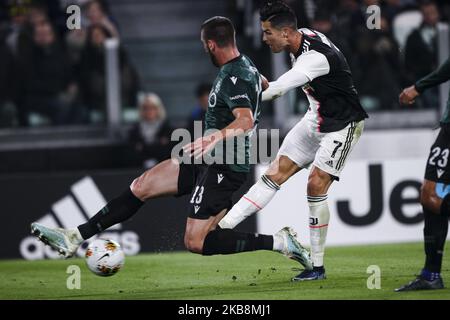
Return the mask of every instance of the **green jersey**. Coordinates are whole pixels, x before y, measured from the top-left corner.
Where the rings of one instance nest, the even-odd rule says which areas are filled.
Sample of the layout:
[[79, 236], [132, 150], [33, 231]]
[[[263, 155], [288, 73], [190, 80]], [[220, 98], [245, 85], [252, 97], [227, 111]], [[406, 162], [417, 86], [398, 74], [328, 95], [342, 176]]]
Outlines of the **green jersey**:
[[[448, 58], [440, 67], [428, 75], [416, 82], [415, 85], [416, 90], [420, 93], [429, 88], [445, 82], [450, 79], [450, 58]], [[446, 124], [450, 124], [450, 91], [449, 93], [449, 97], [447, 101], [447, 106], [444, 114], [441, 119], [441, 123]]]
[[[236, 108], [247, 108], [251, 109], [254, 119], [254, 126], [252, 132], [244, 136], [232, 138], [222, 144], [218, 144], [212, 153], [215, 159], [222, 159], [222, 163], [227, 165], [232, 171], [239, 172], [250, 172], [250, 166], [249, 160], [250, 156], [250, 144], [249, 137], [255, 129], [259, 119], [262, 88], [260, 74], [250, 59], [243, 54], [222, 66], [213, 84], [209, 97], [209, 105], [205, 117], [205, 130], [214, 129], [220, 130], [226, 127], [236, 119], [232, 112]], [[232, 143], [231, 147], [225, 145]]]

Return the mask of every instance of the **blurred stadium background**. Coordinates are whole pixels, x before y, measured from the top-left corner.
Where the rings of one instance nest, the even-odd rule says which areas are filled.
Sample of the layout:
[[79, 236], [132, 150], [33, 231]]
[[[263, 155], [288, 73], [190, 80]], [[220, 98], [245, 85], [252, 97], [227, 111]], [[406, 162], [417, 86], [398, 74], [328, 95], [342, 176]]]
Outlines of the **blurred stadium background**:
[[[268, 79], [274, 79], [288, 68], [289, 58], [283, 54], [275, 55], [262, 43], [258, 14], [259, 1], [245, 0], [113, 0], [103, 1], [73, 0], [36, 1], [30, 0], [1, 0], [0, 5], [0, 184], [2, 223], [0, 259], [16, 258], [34, 260], [57, 257], [56, 253], [46, 248], [29, 235], [29, 223], [36, 220], [51, 226], [71, 227], [85, 221], [143, 170], [170, 156], [171, 147], [170, 134], [174, 128], [192, 128], [192, 121], [201, 119], [208, 92], [217, 70], [211, 63], [200, 42], [199, 27], [205, 19], [215, 15], [229, 16], [236, 24], [239, 50], [249, 56]], [[332, 216], [328, 239], [330, 245], [357, 245], [422, 241], [423, 219], [419, 202], [419, 190], [425, 167], [425, 162], [449, 93], [448, 83], [426, 93], [413, 106], [400, 106], [397, 99], [401, 89], [433, 70], [450, 55], [449, 27], [450, 5], [449, 1], [384, 0], [286, 0], [297, 12], [300, 27], [311, 27], [327, 35], [344, 53], [349, 61], [362, 102], [371, 117], [366, 122], [366, 129], [343, 174], [342, 181], [334, 185], [330, 197]], [[107, 234], [122, 243], [126, 254], [184, 250], [182, 241], [186, 216], [182, 200], [162, 199], [147, 204], [135, 218], [114, 228]], [[291, 180], [265, 210], [239, 227], [248, 231], [271, 233], [286, 225], [292, 225], [299, 230], [304, 243], [308, 243], [306, 191], [306, 174], [302, 173]], [[263, 106], [261, 128], [279, 128], [283, 136], [301, 117], [307, 107], [307, 101], [300, 90], [294, 90], [283, 98]], [[379, 5], [381, 9], [381, 29], [369, 30], [366, 25], [368, 5]], [[81, 8], [81, 29], [68, 30], [66, 8], [74, 4]], [[262, 166], [255, 166], [253, 174], [258, 176]], [[142, 133], [140, 123], [145, 123], [148, 130]], [[423, 257], [418, 253], [419, 266]]]

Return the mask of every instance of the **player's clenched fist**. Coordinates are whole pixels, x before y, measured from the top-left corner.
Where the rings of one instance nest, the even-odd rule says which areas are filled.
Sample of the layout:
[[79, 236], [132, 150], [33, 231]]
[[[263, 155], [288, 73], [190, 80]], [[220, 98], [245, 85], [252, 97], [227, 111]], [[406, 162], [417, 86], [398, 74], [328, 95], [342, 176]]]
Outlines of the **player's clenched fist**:
[[415, 101], [415, 99], [419, 94], [414, 85], [404, 89], [400, 95], [399, 98], [400, 103], [403, 104], [413, 104]]

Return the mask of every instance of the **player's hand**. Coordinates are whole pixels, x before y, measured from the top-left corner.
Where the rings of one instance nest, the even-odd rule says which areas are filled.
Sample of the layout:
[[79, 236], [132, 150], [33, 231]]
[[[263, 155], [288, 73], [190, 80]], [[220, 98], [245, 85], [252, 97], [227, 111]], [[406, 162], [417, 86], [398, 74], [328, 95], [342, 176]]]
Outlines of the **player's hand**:
[[266, 77], [265, 77], [262, 75], [260, 75], [262, 83], [262, 90], [265, 91], [269, 86], [269, 82]]
[[201, 137], [197, 139], [193, 142], [184, 146], [183, 151], [187, 153], [191, 156], [194, 156], [195, 159], [198, 159], [212, 150], [215, 146], [221, 139], [221, 133], [219, 132], [203, 137]]
[[416, 89], [414, 85], [413, 85], [403, 90], [399, 97], [399, 100], [401, 104], [413, 104], [415, 101], [415, 99], [419, 94]]

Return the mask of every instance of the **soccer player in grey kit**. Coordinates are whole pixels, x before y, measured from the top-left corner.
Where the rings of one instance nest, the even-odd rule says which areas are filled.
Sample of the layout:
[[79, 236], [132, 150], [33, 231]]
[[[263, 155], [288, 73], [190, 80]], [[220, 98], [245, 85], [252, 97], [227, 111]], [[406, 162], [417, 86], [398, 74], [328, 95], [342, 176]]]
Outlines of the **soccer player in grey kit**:
[[[308, 251], [300, 245], [293, 230], [287, 227], [282, 229], [274, 235], [266, 235], [238, 232], [233, 230], [217, 228], [218, 223], [232, 205], [231, 196], [246, 180], [250, 170], [249, 155], [249, 133], [256, 128], [260, 113], [260, 105], [263, 83], [261, 76], [249, 58], [241, 54], [236, 47], [234, 26], [231, 21], [224, 17], [213, 17], [204, 22], [201, 29], [201, 40], [214, 65], [220, 68], [209, 96], [209, 105], [205, 117], [205, 129], [217, 129], [214, 133], [204, 136], [185, 146], [184, 150], [196, 157], [208, 154], [228, 159], [224, 146], [218, 142], [234, 143], [232, 159], [239, 158], [246, 160], [241, 163], [237, 161], [208, 164], [193, 164], [181, 163], [175, 159], [163, 161], [134, 180], [129, 187], [119, 196], [111, 201], [86, 223], [71, 229], [52, 229], [37, 223], [32, 223], [31, 228], [33, 234], [68, 258], [73, 255], [83, 240], [88, 239], [108, 228], [133, 216], [146, 201], [163, 196], [173, 196], [190, 195], [187, 205], [188, 213], [184, 240], [186, 248], [192, 252], [205, 255], [228, 254], [259, 250], [275, 250], [300, 263], [306, 268], [312, 268]], [[233, 139], [242, 134], [246, 134], [245, 139]]]

